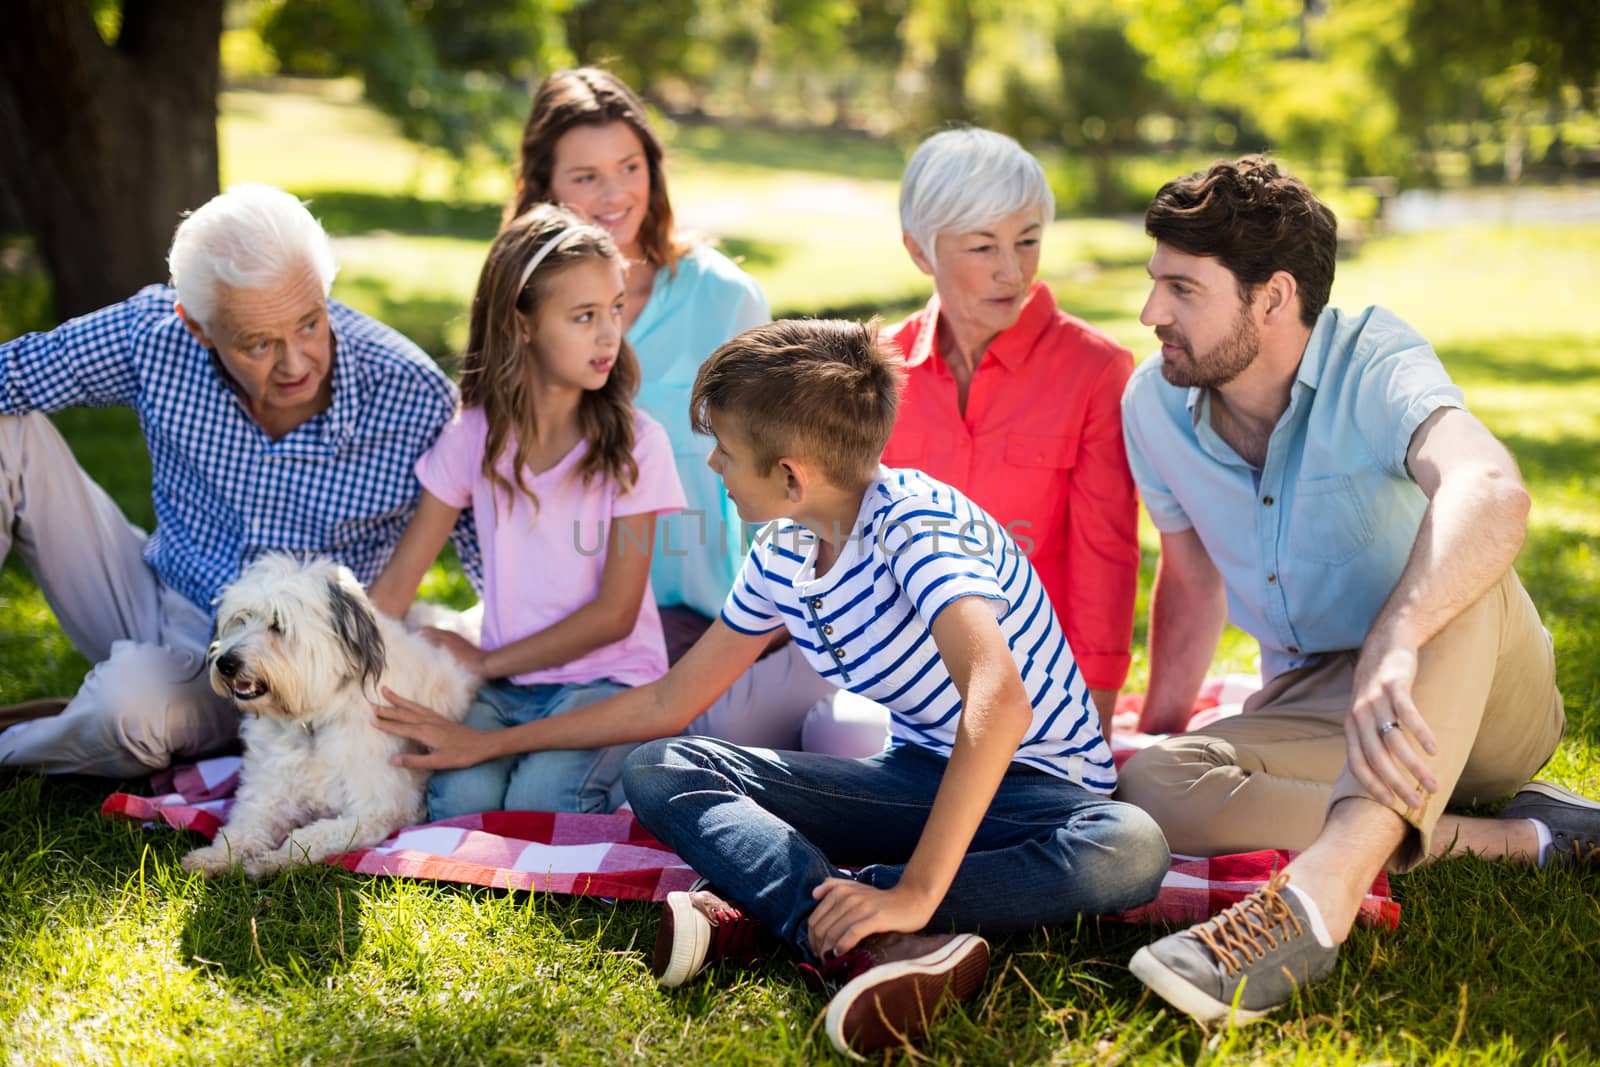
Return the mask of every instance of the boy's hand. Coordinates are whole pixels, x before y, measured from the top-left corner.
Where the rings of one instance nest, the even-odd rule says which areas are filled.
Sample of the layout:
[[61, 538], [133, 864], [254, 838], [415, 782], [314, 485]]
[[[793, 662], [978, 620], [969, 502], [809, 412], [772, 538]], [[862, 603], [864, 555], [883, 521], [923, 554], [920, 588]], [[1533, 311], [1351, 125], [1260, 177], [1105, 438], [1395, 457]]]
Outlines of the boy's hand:
[[938, 901], [929, 901], [900, 886], [883, 890], [848, 879], [830, 878], [814, 889], [812, 896], [821, 901], [811, 914], [808, 925], [808, 940], [812, 951], [820, 958], [848, 952], [871, 934], [886, 932], [914, 933], [924, 928], [930, 920]]
[[450, 721], [431, 709], [404, 698], [384, 686], [382, 693], [390, 705], [372, 704], [378, 728], [384, 732], [407, 738], [422, 745], [427, 750], [424, 754], [404, 753], [395, 755], [390, 761], [397, 766], [433, 770], [462, 768], [476, 765], [495, 756], [492, 733]]

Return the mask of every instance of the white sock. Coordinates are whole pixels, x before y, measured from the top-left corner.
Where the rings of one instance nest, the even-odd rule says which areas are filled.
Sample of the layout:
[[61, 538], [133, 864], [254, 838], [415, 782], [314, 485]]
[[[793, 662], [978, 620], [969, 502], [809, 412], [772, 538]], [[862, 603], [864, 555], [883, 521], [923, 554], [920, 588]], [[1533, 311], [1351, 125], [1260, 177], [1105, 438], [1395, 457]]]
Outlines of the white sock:
[[1328, 948], [1336, 947], [1326, 926], [1325, 921], [1316, 902], [1305, 892], [1291, 883], [1285, 887], [1287, 891], [1292, 892], [1301, 902], [1304, 907], [1313, 935], [1322, 946]]
[[1553, 843], [1552, 835], [1548, 826], [1541, 820], [1530, 818], [1526, 820], [1533, 826], [1538, 838], [1539, 847], [1537, 857], [1537, 866], [1541, 868], [1545, 866], [1550, 848]]

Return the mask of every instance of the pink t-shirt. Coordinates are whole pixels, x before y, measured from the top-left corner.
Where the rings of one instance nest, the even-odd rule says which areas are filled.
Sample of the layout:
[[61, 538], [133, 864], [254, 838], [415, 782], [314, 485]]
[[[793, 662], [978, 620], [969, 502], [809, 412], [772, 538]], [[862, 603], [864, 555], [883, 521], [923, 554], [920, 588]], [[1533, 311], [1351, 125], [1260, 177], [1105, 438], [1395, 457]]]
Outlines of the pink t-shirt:
[[[598, 478], [585, 485], [576, 470], [589, 446], [585, 440], [548, 471], [523, 479], [538, 499], [538, 508], [520, 491], [508, 509], [505, 490], [495, 490], [481, 472], [488, 425], [481, 408], [461, 410], [416, 464], [416, 475], [427, 490], [449, 506], [474, 509], [484, 571], [482, 647], [492, 650], [558, 623], [599, 595], [612, 519], [646, 512], [667, 513], [683, 509], [686, 503], [667, 436], [660, 424], [636, 408], [634, 457], [639, 467], [637, 484], [625, 494], [611, 478]], [[609, 679], [628, 685], [642, 685], [662, 677], [668, 666], [656, 600], [647, 583], [635, 628], [628, 636], [560, 666], [513, 676], [514, 684], [581, 683]], [[514, 448], [500, 458], [496, 469], [510, 478]]]

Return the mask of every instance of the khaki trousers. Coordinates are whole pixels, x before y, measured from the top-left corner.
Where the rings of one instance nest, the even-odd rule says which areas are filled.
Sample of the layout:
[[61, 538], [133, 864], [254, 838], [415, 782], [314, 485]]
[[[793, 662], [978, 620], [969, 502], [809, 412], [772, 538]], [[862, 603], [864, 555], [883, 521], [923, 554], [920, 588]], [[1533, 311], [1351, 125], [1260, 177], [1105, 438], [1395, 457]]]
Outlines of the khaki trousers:
[[239, 716], [231, 705], [210, 690], [204, 663], [210, 628], [209, 615], [163, 584], [142, 557], [146, 534], [130, 523], [106, 493], [79, 467], [62, 436], [44, 415], [0, 416], [0, 560], [14, 547], [23, 558], [62, 627], [79, 651], [95, 664], [64, 712], [54, 717], [22, 723], [0, 733], [0, 765], [30, 767], [47, 772], [133, 777], [167, 766], [176, 757], [195, 757], [216, 751], [237, 736]]
[[[1120, 773], [1118, 798], [1145, 808], [1162, 827], [1175, 854], [1213, 855], [1267, 848], [1305, 849], [1321, 832], [1329, 807], [1341, 798], [1368, 795], [1346, 769], [1344, 722], [1352, 698], [1355, 651], [1327, 655], [1319, 664], [1278, 675], [1246, 702], [1243, 714], [1213, 724], [1200, 733], [1177, 735], [1132, 757]], [[1416, 810], [1394, 805], [1412, 829], [1388, 865], [1391, 871], [1407, 870], [1428, 856], [1434, 829], [1445, 808], [1500, 798], [1516, 789], [1540, 769], [1553, 753], [1566, 724], [1562, 699], [1556, 688], [1551, 640], [1513, 570], [1421, 648], [1412, 698], [1439, 743], [1438, 755], [1426, 758], [1441, 787]]]

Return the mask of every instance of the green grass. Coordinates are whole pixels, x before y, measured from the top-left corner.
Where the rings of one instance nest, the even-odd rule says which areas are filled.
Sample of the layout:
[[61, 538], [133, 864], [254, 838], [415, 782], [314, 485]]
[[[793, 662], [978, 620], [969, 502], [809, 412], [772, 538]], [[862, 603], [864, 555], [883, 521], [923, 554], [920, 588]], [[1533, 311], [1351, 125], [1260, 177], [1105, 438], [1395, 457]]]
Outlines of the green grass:
[[[832, 1057], [819, 1023], [822, 1007], [780, 962], [662, 992], [649, 981], [642, 949], [654, 934], [653, 907], [363, 878], [331, 867], [300, 871], [260, 884], [190, 878], [176, 864], [193, 839], [100, 818], [97, 807], [115, 783], [0, 775], [0, 1061], [15, 1063], [811, 1063]], [[959, 1063], [1592, 1063], [1600, 1046], [1600, 1013], [1593, 996], [1600, 958], [1600, 898], [1593, 873], [1535, 872], [1453, 860], [1394, 880], [1405, 914], [1397, 933], [1356, 932], [1333, 976], [1267, 1024], [1234, 1034], [1206, 1033], [1153, 1004], [1124, 966], [1152, 930], [1093, 924], [998, 940], [994, 973], [979, 1003], [940, 1022], [912, 1062]], [[1541, 229], [1463, 228], [1417, 237], [1373, 240], [1340, 266], [1334, 301], [1348, 308], [1383, 302], [1430, 335], [1479, 414], [1516, 452], [1537, 504], [1519, 568], [1555, 637], [1570, 727], [1547, 773], [1564, 783], [1600, 796], [1600, 348], [1589, 310], [1600, 283], [1600, 226]], [[455, 176], [446, 162], [401, 142], [343, 86], [308, 92], [229, 92], [223, 119], [226, 178], [275, 181], [311, 195], [341, 244], [340, 297], [391, 320], [443, 355], [465, 334], [461, 313], [508, 184], [492, 172]], [[900, 250], [893, 209], [899, 151], [869, 142], [685, 126], [673, 131], [675, 199], [683, 216], [740, 253], [781, 309], [905, 310], [928, 290]], [[1065, 305], [1144, 354], [1150, 346], [1139, 315], [1148, 243], [1134, 223], [1069, 219], [1051, 227], [1043, 270]], [[0, 703], [72, 690], [84, 669], [24, 569], [14, 558], [0, 572]], [[82, 462], [137, 522], [149, 523], [148, 468], [130, 412], [80, 410], [58, 418]], [[0, 337], [48, 318], [36, 275], [0, 273]], [[461, 600], [460, 571], [445, 565], [430, 574], [426, 595]], [[1218, 668], [1253, 668], [1253, 644], [1231, 631]], [[1131, 685], [1143, 685], [1147, 669], [1141, 620]], [[1142, 617], [1156, 540], [1146, 525]]]

